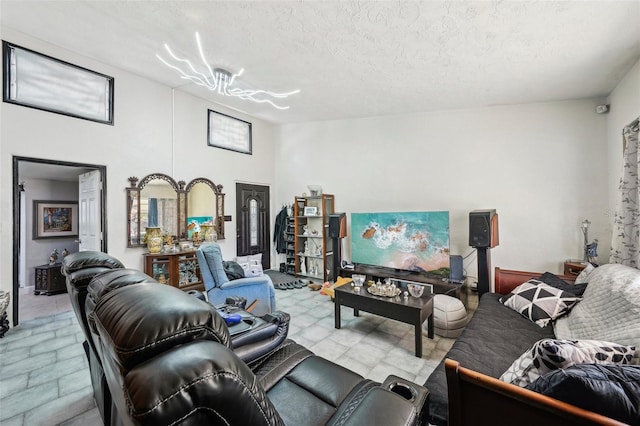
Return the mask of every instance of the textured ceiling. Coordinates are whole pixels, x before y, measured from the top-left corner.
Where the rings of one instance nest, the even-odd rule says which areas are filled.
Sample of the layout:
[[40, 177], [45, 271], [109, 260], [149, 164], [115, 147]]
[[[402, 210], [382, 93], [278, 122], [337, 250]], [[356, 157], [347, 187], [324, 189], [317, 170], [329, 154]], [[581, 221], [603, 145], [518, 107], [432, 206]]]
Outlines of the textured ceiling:
[[[282, 123], [412, 113], [417, 112], [607, 96], [640, 56], [640, 1], [613, 2], [529, 1], [426, 2], [398, 1], [283, 2], [159, 1], [0, 1], [1, 25], [184, 91], [203, 97], [268, 121]], [[246, 68], [240, 82], [247, 87], [277, 91], [302, 90], [287, 100], [291, 108], [285, 111], [222, 96], [186, 82], [155, 58], [167, 42], [178, 55], [198, 59], [194, 34], [199, 31], [210, 65], [235, 71]]]

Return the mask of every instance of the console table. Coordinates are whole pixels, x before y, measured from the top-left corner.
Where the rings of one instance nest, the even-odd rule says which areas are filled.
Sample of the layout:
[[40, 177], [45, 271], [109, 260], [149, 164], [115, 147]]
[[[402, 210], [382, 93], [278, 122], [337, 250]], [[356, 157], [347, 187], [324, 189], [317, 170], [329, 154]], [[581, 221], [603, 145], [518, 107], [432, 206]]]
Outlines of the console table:
[[179, 251], [181, 252], [159, 253], [144, 253], [144, 272], [160, 283], [170, 285], [186, 291], [191, 290], [198, 290], [203, 291], [204, 287], [197, 258], [195, 251]]
[[445, 294], [454, 296], [460, 300], [462, 284], [452, 283], [447, 279], [433, 277], [429, 277], [420, 272], [408, 271], [400, 271], [392, 268], [364, 265], [355, 265], [354, 269], [346, 269], [342, 268], [340, 271], [342, 277], [350, 277], [354, 274], [359, 274], [366, 275], [367, 280], [377, 281], [378, 279], [383, 280], [386, 278], [391, 278], [399, 280], [432, 285], [434, 294]]
[[60, 262], [52, 265], [47, 264], [38, 266], [35, 267], [35, 282], [34, 293], [35, 295], [44, 294], [49, 295], [67, 292], [65, 277], [62, 275]]

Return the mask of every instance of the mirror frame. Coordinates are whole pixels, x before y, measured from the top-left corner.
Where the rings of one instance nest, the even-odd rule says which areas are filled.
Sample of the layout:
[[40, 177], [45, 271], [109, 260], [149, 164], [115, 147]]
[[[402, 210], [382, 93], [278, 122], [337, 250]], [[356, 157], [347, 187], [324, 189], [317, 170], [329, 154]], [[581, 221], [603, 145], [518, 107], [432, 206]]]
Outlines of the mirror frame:
[[185, 205], [185, 218], [181, 222], [185, 227], [185, 234], [186, 230], [188, 213], [188, 197], [191, 190], [195, 184], [202, 183], [206, 184], [213, 190], [215, 197], [215, 206], [214, 204], [215, 212], [215, 227], [218, 239], [225, 239], [224, 230], [224, 225], [225, 221], [224, 214], [224, 197], [225, 195], [222, 191], [223, 185], [217, 185], [212, 181], [206, 178], [199, 177], [192, 180], [186, 185], [184, 205]]
[[140, 234], [141, 233], [140, 224], [140, 215], [138, 214], [136, 219], [137, 223], [137, 231], [136, 236], [138, 243], [132, 242], [131, 229], [132, 221], [131, 212], [134, 199], [138, 206], [140, 205], [140, 194], [142, 189], [152, 180], [163, 180], [169, 183], [176, 192], [178, 214], [177, 215], [178, 222], [176, 228], [180, 234], [182, 231], [180, 224], [181, 212], [185, 209], [181, 203], [185, 199], [180, 195], [184, 193], [184, 189], [185, 181], [176, 182], [172, 177], [162, 173], [154, 173], [146, 176], [138, 182], [138, 178], [133, 176], [128, 178], [130, 185], [126, 190], [127, 202], [127, 247], [146, 247], [146, 244], [142, 242]]
[[131, 212], [134, 201], [140, 206], [140, 194], [142, 189], [151, 181], [157, 179], [163, 180], [169, 183], [176, 192], [177, 196], [177, 210], [178, 208], [177, 220], [178, 240], [185, 240], [187, 235], [188, 201], [188, 194], [195, 184], [203, 183], [209, 186], [215, 194], [215, 205], [211, 207], [215, 208], [215, 224], [218, 240], [225, 239], [224, 228], [225, 221], [224, 208], [224, 199], [225, 195], [222, 191], [223, 185], [217, 185], [209, 179], [200, 177], [193, 179], [185, 188], [185, 181], [181, 180], [176, 182], [172, 177], [162, 173], [152, 173], [140, 180], [136, 177], [129, 177], [130, 186], [126, 188], [127, 203], [127, 247], [131, 248], [138, 247], [146, 247], [146, 244], [141, 242], [140, 231], [140, 215], [137, 216], [137, 243], [132, 242], [131, 232], [132, 226], [132, 221]]

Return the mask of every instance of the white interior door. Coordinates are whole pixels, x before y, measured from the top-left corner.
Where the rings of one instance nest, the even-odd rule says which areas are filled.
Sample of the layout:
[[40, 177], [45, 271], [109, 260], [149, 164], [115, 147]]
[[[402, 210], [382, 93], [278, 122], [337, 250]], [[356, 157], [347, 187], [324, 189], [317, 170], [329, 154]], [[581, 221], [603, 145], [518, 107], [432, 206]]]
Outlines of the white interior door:
[[79, 234], [79, 251], [102, 251], [101, 212], [101, 194], [102, 186], [100, 170], [98, 170], [79, 175], [79, 224], [78, 228]]

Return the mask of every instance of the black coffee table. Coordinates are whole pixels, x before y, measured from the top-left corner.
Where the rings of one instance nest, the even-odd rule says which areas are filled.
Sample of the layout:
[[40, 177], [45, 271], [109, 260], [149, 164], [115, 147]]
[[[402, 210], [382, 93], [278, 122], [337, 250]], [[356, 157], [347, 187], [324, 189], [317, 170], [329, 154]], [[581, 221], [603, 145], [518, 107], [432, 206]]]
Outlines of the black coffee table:
[[416, 298], [409, 295], [407, 299], [401, 295], [394, 297], [388, 297], [376, 296], [369, 293], [366, 286], [362, 286], [359, 293], [349, 284], [335, 288], [335, 328], [340, 330], [341, 326], [340, 306], [353, 307], [355, 316], [359, 316], [359, 310], [382, 316], [391, 319], [414, 325], [415, 329], [415, 357], [422, 358], [422, 324], [428, 319], [428, 337], [432, 339], [434, 335], [433, 316], [433, 299], [432, 295]]

